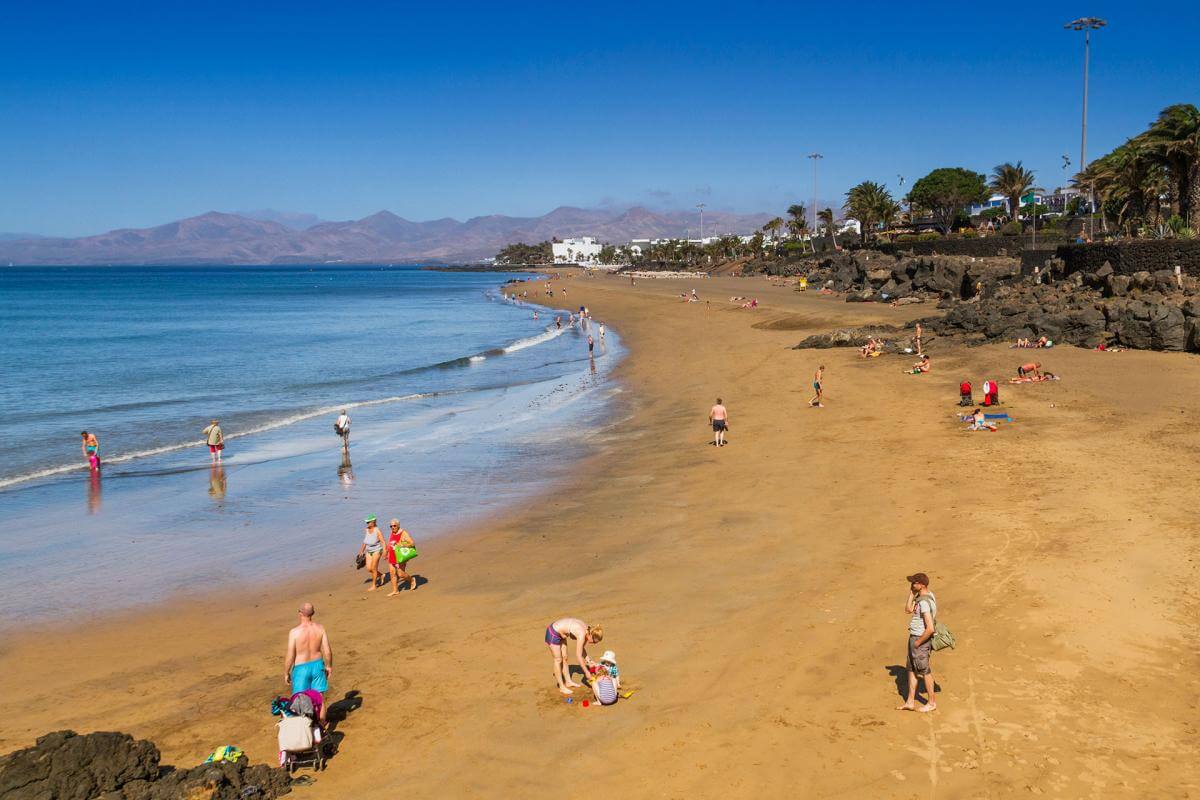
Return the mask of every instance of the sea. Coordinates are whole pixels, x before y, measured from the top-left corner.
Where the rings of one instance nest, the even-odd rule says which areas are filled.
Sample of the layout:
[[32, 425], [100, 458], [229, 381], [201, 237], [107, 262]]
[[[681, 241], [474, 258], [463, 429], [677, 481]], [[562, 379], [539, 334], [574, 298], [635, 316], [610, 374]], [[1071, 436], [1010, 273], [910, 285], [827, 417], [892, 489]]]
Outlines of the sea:
[[[609, 376], [624, 352], [616, 331], [555, 324], [555, 314], [531, 302], [508, 302], [499, 289], [514, 274], [434, 271], [411, 266], [145, 267], [0, 268], [0, 443], [0, 628], [96, 614], [229, 586], [276, 581], [343, 564], [352, 572], [366, 514], [398, 518], [418, 543], [481, 522], [569, 476], [592, 446], [620, 388]], [[201, 429], [217, 418], [227, 441], [220, 466], [213, 466]], [[101, 470], [92, 472], [80, 450], [84, 429], [100, 439]], [[342, 409], [351, 417], [350, 447], [345, 450], [332, 425]], [[587, 334], [598, 338], [596, 356], [588, 358]]]

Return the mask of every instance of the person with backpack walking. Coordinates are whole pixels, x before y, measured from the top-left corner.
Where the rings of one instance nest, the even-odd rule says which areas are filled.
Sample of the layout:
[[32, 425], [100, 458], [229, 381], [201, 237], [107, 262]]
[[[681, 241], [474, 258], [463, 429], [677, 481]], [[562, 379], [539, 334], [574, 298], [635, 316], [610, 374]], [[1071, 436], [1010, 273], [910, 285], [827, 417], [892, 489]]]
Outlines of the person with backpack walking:
[[[914, 710], [925, 713], [936, 711], [935, 682], [930, 663], [937, 611], [937, 600], [929, 588], [929, 577], [924, 573], [919, 572], [906, 577], [911, 590], [905, 605], [905, 613], [909, 615], [907, 658], [908, 692], [905, 702], [896, 710]], [[923, 679], [927, 701], [921, 707], [916, 706], [918, 686]]]

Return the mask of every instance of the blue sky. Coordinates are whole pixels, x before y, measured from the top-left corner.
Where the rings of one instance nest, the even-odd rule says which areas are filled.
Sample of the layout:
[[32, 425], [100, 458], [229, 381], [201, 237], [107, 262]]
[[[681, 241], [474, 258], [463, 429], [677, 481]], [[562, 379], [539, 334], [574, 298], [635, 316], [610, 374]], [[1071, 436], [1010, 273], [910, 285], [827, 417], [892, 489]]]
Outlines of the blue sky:
[[444, 4], [263, 2], [9, 3], [0, 14], [0, 230], [73, 235], [157, 224], [204, 211], [267, 208], [316, 213], [326, 219], [358, 218], [385, 207], [414, 220], [487, 214], [539, 215], [559, 205], [689, 207], [698, 202], [737, 211], [776, 211], [812, 195], [810, 151], [821, 151], [820, 197], [835, 198], [861, 179], [910, 183], [933, 167], [962, 165], [985, 172], [1001, 161], [1023, 159], [1048, 189], [1062, 182], [1061, 153], [1078, 165], [1083, 35], [1062, 30], [1063, 23], [1084, 14], [1108, 18], [1110, 26], [1093, 36], [1089, 159], [1144, 128], [1164, 105], [1200, 101], [1199, 6], [1182, 2], [1148, 8], [1131, 3], [903, 4], [606, 3]]

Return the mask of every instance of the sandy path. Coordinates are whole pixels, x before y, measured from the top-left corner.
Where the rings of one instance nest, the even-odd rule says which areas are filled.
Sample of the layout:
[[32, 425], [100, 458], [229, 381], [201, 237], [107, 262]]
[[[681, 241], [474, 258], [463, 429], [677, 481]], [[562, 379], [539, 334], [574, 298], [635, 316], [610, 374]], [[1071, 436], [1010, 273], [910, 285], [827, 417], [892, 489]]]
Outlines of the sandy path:
[[[418, 569], [431, 582], [413, 595], [368, 597], [344, 570], [310, 591], [337, 649], [333, 696], [355, 691], [362, 703], [341, 723], [342, 751], [306, 796], [535, 797], [566, 788], [639, 797], [1002, 797], [1030, 793], [1065, 797], [1184, 796], [1197, 793], [1196, 533], [1188, 479], [1200, 461], [1200, 434], [1187, 421], [1200, 381], [1194, 356], [1054, 349], [1040, 359], [1065, 379], [1053, 385], [1002, 387], [1002, 400], [1017, 422], [998, 433], [965, 433], [954, 419], [957, 381], [1008, 376], [1021, 356], [1003, 347], [965, 349], [934, 343], [934, 373], [908, 377], [896, 356], [862, 361], [851, 351], [791, 351], [801, 336], [833, 326], [900, 320], [923, 313], [798, 294], [760, 280], [723, 278], [694, 283], [712, 303], [684, 304], [674, 299], [690, 282], [572, 278], [566, 305], [584, 305], [623, 334], [632, 354], [618, 372], [628, 391], [598, 456], [579, 462], [574, 482], [488, 530], [424, 546]], [[122, 729], [156, 740], [173, 762], [192, 762], [220, 743], [237, 742], [261, 760], [274, 755], [268, 699], [280, 689], [283, 636], [302, 591], [269, 586], [243, 598], [208, 598], [34, 640], [18, 636], [0, 659], [17, 701], [0, 740], [6, 750], [54, 727]], [[542, 629], [564, 612], [603, 622], [635, 696], [610, 710], [567, 705], [554, 690]], [[905, 640], [904, 574], [927, 571], [959, 650], [934, 656], [942, 707], [933, 716], [893, 712]], [[731, 410], [730, 447], [709, 447], [706, 411], [719, 393]], [[806, 409], [812, 369], [827, 365], [827, 409]], [[757, 295], [764, 307], [752, 312], [729, 307], [730, 295]]]

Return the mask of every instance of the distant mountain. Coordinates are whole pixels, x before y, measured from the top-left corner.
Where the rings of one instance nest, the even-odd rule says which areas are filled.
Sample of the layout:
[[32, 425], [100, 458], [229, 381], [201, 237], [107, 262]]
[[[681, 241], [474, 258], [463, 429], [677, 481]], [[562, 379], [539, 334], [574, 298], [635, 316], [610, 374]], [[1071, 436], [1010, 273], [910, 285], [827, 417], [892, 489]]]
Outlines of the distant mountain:
[[0, 232], [0, 242], [8, 241], [45, 238], [44, 236], [36, 234], [22, 233], [10, 233]]
[[[274, 212], [278, 219], [256, 219], [244, 215], [213, 212], [150, 228], [117, 230], [94, 236], [75, 238], [27, 238], [0, 242], [0, 261], [27, 265], [48, 264], [246, 264], [338, 262], [383, 263], [475, 260], [493, 255], [504, 246], [517, 242], [533, 243], [557, 237], [593, 236], [605, 242], [622, 243], [637, 238], [699, 236], [699, 216], [693, 211], [656, 212], [640, 207], [614, 211], [560, 207], [541, 217], [482, 216], [462, 222], [449, 218], [420, 222], [410, 221], [385, 210], [356, 221], [317, 222], [302, 230], [284, 223], [281, 218], [287, 216]], [[761, 227], [772, 215], [762, 214], [743, 215], [714, 211], [705, 213], [705, 235], [749, 233]]]
[[254, 211], [235, 211], [230, 213], [255, 220], [278, 222], [286, 227], [296, 230], [306, 230], [324, 221], [315, 214], [299, 212], [286, 212], [269, 209], [263, 209]]

